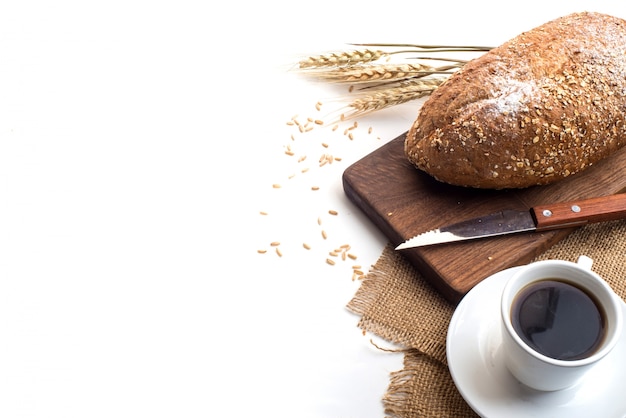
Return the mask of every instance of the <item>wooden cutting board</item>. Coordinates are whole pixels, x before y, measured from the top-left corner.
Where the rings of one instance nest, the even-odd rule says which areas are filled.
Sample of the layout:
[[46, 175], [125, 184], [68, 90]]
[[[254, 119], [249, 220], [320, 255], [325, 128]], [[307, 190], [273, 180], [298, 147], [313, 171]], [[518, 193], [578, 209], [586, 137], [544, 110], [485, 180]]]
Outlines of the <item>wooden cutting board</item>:
[[[608, 195], [626, 190], [626, 148], [583, 172], [551, 185], [534, 187], [521, 190], [480, 190], [452, 186], [437, 181], [412, 166], [404, 156], [404, 145], [405, 133], [345, 169], [342, 178], [344, 191], [349, 199], [385, 234], [394, 246], [419, 233], [465, 219], [505, 209], [527, 209], [535, 205]], [[475, 285], [492, 274], [507, 268], [527, 263], [576, 229], [571, 228], [562, 230], [539, 233], [526, 233], [405, 250], [401, 252], [431, 284], [449, 301], [456, 303]]]

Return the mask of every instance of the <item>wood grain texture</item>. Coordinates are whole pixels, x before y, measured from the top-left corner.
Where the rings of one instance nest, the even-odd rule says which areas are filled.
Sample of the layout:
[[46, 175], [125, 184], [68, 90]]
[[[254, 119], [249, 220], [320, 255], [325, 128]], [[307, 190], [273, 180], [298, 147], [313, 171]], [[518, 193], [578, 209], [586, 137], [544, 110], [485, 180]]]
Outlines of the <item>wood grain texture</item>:
[[[394, 246], [420, 233], [458, 221], [505, 209], [526, 209], [544, 204], [616, 194], [626, 189], [626, 148], [583, 172], [554, 184], [517, 190], [487, 190], [467, 188], [445, 184], [414, 168], [404, 154], [405, 133], [394, 139], [350, 166], [344, 172], [342, 178], [345, 194], [388, 238]], [[575, 230], [575, 227], [551, 231], [513, 235], [403, 250], [403, 255], [449, 301], [456, 303], [481, 280], [504, 269], [527, 263]]]

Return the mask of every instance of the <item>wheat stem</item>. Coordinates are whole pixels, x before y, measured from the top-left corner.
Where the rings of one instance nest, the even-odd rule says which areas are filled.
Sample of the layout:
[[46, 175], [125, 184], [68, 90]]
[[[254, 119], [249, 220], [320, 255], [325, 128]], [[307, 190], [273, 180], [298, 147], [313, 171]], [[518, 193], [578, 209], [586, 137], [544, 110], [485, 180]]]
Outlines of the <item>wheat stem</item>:
[[464, 60], [456, 58], [439, 57], [423, 56], [418, 56], [420, 57], [416, 57], [406, 58], [409, 59], [417, 60], [430, 61], [441, 61], [452, 62], [457, 63], [460, 67], [470, 61], [468, 60]]
[[350, 45], [357, 46], [370, 47], [387, 48], [391, 47], [402, 48], [411, 48], [421, 50], [427, 50], [431, 52], [454, 51], [459, 52], [472, 51], [485, 52], [493, 49], [493, 47], [483, 46], [472, 46], [450, 45], [423, 45], [419, 44], [391, 43], [356, 43]]

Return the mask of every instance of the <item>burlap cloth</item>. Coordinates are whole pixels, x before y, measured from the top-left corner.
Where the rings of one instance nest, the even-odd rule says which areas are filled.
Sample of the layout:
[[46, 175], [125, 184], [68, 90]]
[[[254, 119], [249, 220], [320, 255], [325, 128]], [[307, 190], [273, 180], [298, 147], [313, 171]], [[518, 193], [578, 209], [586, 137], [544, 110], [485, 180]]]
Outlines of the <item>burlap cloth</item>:
[[[359, 325], [364, 332], [372, 333], [404, 348], [404, 369], [391, 373], [388, 389], [382, 399], [387, 417], [473, 417], [477, 416], [469, 407], [456, 389], [447, 367], [445, 344], [448, 326], [455, 307], [440, 296], [401, 255], [388, 244], [379, 258], [367, 274], [354, 297], [348, 304], [348, 309], [360, 316]], [[576, 261], [581, 254], [594, 259], [593, 270], [605, 278], [622, 299], [626, 299], [626, 221], [614, 221], [605, 223], [588, 225], [579, 229], [535, 259], [557, 259]]]

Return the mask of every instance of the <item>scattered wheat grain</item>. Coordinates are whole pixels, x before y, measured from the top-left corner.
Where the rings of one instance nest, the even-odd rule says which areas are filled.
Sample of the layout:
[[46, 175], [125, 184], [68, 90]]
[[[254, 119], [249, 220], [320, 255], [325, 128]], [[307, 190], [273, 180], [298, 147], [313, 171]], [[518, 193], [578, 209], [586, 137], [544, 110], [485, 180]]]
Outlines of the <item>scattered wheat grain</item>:
[[321, 234], [323, 238], [323, 239], [327, 239], [327, 234], [325, 230], [323, 230], [322, 229]]
[[256, 251], [260, 254], [264, 254], [268, 251], [264, 249], [260, 249]]
[[281, 185], [279, 184], [273, 184], [272, 187], [276, 189], [281, 188]]
[[282, 254], [281, 250], [277, 247], [275, 251], [276, 251], [276, 254], [280, 257], [282, 257], [283, 254]]
[[334, 160], [333, 156], [329, 154], [322, 154], [320, 158], [319, 159], [319, 166], [321, 167], [326, 164], [332, 164], [332, 163]]
[[338, 212], [335, 210], [330, 210], [327, 212], [331, 215], [338, 215]]
[[335, 265], [335, 261], [331, 259], [327, 258], [326, 261], [329, 265]]
[[305, 243], [303, 243], [303, 247], [308, 250], [312, 249], [311, 248], [311, 246], [309, 244]]

